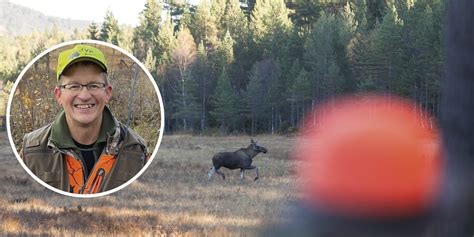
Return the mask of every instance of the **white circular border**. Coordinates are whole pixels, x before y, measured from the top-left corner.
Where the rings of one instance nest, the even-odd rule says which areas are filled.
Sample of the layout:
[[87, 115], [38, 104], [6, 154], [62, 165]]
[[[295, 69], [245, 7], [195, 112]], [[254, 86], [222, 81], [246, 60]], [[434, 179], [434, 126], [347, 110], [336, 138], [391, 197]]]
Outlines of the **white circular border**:
[[[7, 131], [10, 144], [17, 159], [30, 176], [42, 185], [51, 190], [66, 196], [81, 198], [91, 198], [103, 196], [113, 193], [127, 186], [137, 179], [146, 170], [153, 160], [157, 153], [162, 140], [164, 129], [164, 123], [165, 119], [163, 102], [161, 94], [155, 81], [148, 70], [146, 68], [140, 61], [127, 51], [115, 45], [101, 41], [93, 40], [74, 40], [61, 43], [47, 49], [30, 61], [22, 71], [15, 82], [10, 93], [7, 108]], [[160, 105], [161, 125], [159, 133], [158, 141], [150, 158], [143, 168], [133, 177], [125, 183], [111, 190], [94, 194], [77, 194], [64, 191], [51, 186], [39, 178], [28, 168], [20, 157], [17, 151], [11, 134], [10, 123], [10, 115], [13, 96], [21, 79], [29, 68], [42, 57], [48, 53], [59, 48], [70, 45], [79, 44], [81, 43], [92, 44], [98, 44], [115, 49], [123, 53], [135, 61], [146, 74], [152, 83], [158, 96]]]

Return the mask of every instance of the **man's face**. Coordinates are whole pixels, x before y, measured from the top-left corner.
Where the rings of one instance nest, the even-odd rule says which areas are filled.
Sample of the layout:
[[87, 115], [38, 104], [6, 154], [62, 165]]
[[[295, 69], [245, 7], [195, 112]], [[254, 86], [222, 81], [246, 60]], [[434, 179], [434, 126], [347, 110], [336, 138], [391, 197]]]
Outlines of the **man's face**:
[[[103, 88], [90, 90], [84, 86], [77, 90], [71, 90], [67, 88], [61, 88], [57, 86], [54, 91], [57, 102], [63, 107], [66, 115], [68, 126], [88, 127], [94, 124], [101, 124], [102, 113], [112, 94], [112, 86], [108, 84]], [[71, 66], [62, 76], [59, 83], [61, 85], [81, 84], [84, 85], [91, 83], [106, 83], [99, 67], [93, 64], [84, 65], [79, 63], [79, 64]]]

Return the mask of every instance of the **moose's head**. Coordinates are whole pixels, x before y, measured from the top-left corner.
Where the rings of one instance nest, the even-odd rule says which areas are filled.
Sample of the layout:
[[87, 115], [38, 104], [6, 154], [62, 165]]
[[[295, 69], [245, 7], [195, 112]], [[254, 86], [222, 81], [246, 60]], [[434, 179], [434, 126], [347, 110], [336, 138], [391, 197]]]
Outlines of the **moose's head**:
[[258, 153], [263, 152], [263, 153], [267, 153], [268, 150], [265, 147], [258, 145], [257, 141], [254, 141], [252, 138], [251, 141], [251, 146], [254, 151]]

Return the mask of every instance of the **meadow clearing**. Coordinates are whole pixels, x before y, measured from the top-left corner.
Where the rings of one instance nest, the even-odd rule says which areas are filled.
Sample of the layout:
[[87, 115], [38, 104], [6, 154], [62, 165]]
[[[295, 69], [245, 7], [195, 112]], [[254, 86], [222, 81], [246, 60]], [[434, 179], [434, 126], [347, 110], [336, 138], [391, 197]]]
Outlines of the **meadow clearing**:
[[80, 199], [62, 196], [47, 189], [39, 184], [24, 171], [14, 156], [5, 133], [0, 133], [0, 234], [41, 234], [64, 235], [104, 235], [115, 236], [119, 235], [150, 236], [255, 236], [266, 226], [281, 220], [287, 211], [286, 207], [296, 199], [298, 195], [293, 186], [294, 180], [293, 162], [290, 158], [295, 138], [280, 136], [260, 136], [255, 139], [269, 150], [267, 154], [259, 154], [254, 160], [254, 164], [259, 168], [260, 179], [254, 183], [255, 171], [246, 171], [245, 180], [241, 181], [238, 170], [231, 171], [225, 168], [220, 169], [226, 174], [226, 180], [215, 174], [209, 183], [206, 173], [211, 166], [211, 158], [214, 153], [222, 151], [232, 151], [250, 144], [250, 136], [216, 137], [204, 137], [185, 135], [164, 136], [157, 156], [146, 172], [131, 185], [111, 195], [90, 199]]

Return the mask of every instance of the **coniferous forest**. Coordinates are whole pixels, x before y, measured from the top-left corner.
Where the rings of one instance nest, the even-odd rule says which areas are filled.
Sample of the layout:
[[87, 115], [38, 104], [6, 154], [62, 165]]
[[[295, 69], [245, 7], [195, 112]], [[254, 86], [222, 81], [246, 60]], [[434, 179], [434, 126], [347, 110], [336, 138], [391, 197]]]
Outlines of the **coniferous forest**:
[[191, 5], [182, 0], [148, 0], [138, 18], [141, 22], [135, 27], [119, 24], [112, 11], [106, 11], [103, 23], [91, 23], [86, 31], [75, 30], [71, 33], [65, 33], [57, 27], [41, 32], [18, 36], [0, 35], [0, 77], [5, 84], [15, 80], [25, 65], [32, 59], [47, 48], [63, 41], [79, 39], [96, 39], [117, 45], [132, 53], [149, 69], [160, 89], [165, 107], [165, 131], [169, 133], [182, 132], [197, 134], [229, 134], [286, 133], [298, 130], [304, 115], [312, 110], [313, 106], [323, 102], [330, 102], [340, 95], [376, 92], [388, 97], [399, 96], [412, 100], [420, 111], [435, 118], [439, 115], [440, 99], [440, 81], [444, 73], [444, 27], [446, 0], [222, 0], [201, 0], [199, 5]]

